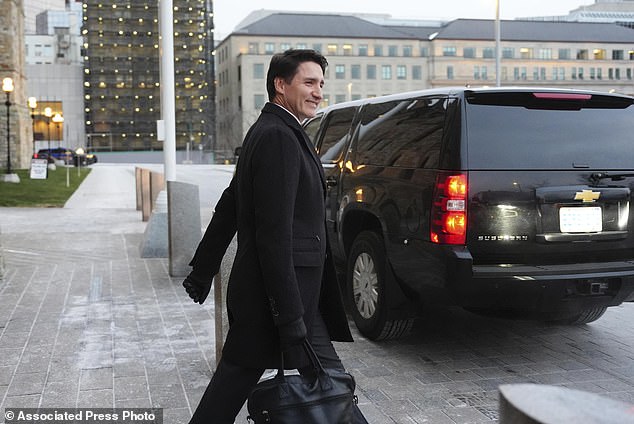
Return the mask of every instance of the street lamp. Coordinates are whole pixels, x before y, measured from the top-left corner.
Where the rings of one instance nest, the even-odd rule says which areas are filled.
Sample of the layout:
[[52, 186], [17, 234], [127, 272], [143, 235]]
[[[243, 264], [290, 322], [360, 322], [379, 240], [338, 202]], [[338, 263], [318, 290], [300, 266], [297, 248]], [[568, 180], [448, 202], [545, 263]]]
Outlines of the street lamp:
[[46, 116], [47, 120], [47, 124], [48, 144], [48, 158], [51, 158], [52, 156], [51, 148], [50, 143], [50, 124], [51, 118], [53, 115], [52, 110], [49, 106], [44, 109], [44, 115]]
[[63, 116], [59, 113], [57, 113], [53, 116], [52, 121], [56, 123], [57, 131], [58, 143], [58, 147], [61, 147], [61, 140], [60, 123], [61, 125], [64, 121], [64, 120]]
[[5, 102], [7, 114], [7, 169], [5, 177], [4, 176], [3, 181], [12, 182], [19, 182], [17, 175], [12, 175], [11, 164], [10, 137], [10, 108], [11, 104], [10, 97], [11, 91], [12, 93], [14, 89], [13, 80], [9, 77], [5, 77], [2, 82], [2, 89], [6, 94], [6, 102]]
[[34, 154], [36, 153], [35, 132], [35, 110], [37, 106], [37, 99], [34, 97], [29, 97], [28, 100], [28, 105], [31, 111], [32, 126], [33, 140], [33, 150]]

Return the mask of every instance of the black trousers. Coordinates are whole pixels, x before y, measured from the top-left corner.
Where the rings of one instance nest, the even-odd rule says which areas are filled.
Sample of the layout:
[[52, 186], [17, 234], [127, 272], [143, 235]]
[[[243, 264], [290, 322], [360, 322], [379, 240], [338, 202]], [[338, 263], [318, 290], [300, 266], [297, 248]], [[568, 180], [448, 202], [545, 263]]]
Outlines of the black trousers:
[[[198, 406], [191, 419], [190, 424], [233, 424], [236, 416], [240, 411], [248, 396], [259, 380], [265, 370], [257, 368], [251, 368], [235, 365], [222, 358]], [[310, 342], [324, 368], [345, 369], [335, 351], [322, 318], [318, 316], [315, 322]], [[365, 419], [360, 420], [357, 416], [363, 417], [355, 405], [355, 422], [364, 423]]]

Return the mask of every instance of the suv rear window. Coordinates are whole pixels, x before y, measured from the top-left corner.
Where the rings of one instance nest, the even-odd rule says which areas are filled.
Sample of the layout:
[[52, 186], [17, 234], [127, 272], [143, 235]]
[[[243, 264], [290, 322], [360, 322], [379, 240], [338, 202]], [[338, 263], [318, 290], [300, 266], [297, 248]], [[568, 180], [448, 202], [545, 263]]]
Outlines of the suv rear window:
[[634, 160], [634, 110], [631, 99], [598, 95], [582, 95], [558, 98], [546, 92], [541, 96], [530, 93], [515, 93], [508, 95], [497, 93], [480, 93], [467, 96], [466, 114], [468, 153], [468, 165], [470, 169], [566, 169], [579, 168], [630, 169]]

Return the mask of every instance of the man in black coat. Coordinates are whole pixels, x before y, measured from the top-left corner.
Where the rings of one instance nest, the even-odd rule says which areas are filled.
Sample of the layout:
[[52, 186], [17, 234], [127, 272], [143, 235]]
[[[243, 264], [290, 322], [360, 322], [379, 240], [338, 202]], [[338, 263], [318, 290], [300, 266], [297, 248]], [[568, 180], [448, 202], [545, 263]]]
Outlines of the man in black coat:
[[287, 369], [301, 369], [310, 363], [301, 346], [305, 338], [310, 341], [325, 367], [343, 368], [330, 340], [352, 341], [326, 239], [325, 218], [325, 180], [321, 164], [308, 137], [301, 127], [302, 120], [313, 117], [321, 102], [326, 58], [312, 50], [290, 50], [272, 57], [267, 77], [267, 91], [270, 99], [245, 137], [234, 177], [217, 204], [213, 217], [190, 264], [194, 268], [183, 284], [194, 301], [202, 304], [209, 293], [212, 278], [219, 270], [222, 258], [236, 231], [238, 247], [227, 288], [227, 307], [230, 326], [219, 365], [190, 423], [231, 424], [265, 369], [279, 367], [280, 352], [284, 352], [284, 364]]

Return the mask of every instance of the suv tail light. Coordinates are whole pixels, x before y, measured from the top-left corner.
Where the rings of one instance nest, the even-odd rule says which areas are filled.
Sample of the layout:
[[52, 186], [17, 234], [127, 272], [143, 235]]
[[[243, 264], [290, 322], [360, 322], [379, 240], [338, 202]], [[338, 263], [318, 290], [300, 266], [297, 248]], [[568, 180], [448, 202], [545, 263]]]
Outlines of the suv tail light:
[[431, 215], [430, 238], [433, 243], [446, 244], [465, 244], [466, 239], [467, 217], [467, 173], [448, 172], [444, 171], [437, 174], [432, 206]]

